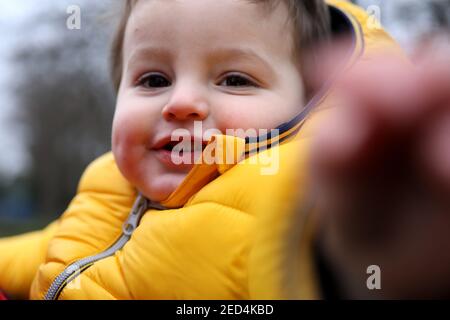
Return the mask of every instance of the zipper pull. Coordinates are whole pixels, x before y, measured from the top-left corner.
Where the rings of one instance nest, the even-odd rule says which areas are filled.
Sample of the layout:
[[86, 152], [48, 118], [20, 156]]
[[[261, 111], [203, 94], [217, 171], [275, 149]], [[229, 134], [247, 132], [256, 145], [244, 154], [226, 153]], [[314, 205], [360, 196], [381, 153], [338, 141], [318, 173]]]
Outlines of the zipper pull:
[[124, 224], [122, 230], [124, 235], [130, 237], [134, 231], [137, 227], [142, 216], [144, 214], [148, 207], [148, 201], [145, 197], [140, 194], [139, 194], [134, 204], [130, 214], [127, 220]]

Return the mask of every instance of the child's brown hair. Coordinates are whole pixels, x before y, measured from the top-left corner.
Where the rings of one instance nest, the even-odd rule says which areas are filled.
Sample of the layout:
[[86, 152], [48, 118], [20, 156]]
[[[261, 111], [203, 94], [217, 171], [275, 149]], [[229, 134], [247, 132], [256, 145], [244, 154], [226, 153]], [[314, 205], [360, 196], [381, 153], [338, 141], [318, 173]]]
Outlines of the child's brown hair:
[[[289, 15], [289, 21], [294, 29], [292, 31], [294, 39], [294, 56], [300, 67], [302, 62], [302, 53], [325, 40], [328, 39], [330, 31], [330, 21], [329, 12], [326, 4], [324, 0], [245, 0], [253, 3], [266, 5], [268, 9], [275, 7], [281, 2], [285, 3], [288, 9]], [[123, 42], [127, 23], [133, 8], [139, 0], [126, 0], [121, 19], [113, 42], [111, 56], [111, 73], [114, 86], [117, 92], [119, 88], [122, 76], [123, 58]]]

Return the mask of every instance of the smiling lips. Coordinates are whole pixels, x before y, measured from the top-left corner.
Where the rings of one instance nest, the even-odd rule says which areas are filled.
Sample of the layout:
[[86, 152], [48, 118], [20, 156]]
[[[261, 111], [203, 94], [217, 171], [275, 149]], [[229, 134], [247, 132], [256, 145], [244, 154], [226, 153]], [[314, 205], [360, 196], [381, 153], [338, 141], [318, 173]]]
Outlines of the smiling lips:
[[157, 158], [168, 168], [178, 171], [185, 171], [191, 169], [196, 160], [200, 157], [208, 142], [200, 138], [190, 137], [181, 137], [179, 141], [172, 141], [170, 137], [166, 137], [157, 142], [152, 149], [156, 154]]

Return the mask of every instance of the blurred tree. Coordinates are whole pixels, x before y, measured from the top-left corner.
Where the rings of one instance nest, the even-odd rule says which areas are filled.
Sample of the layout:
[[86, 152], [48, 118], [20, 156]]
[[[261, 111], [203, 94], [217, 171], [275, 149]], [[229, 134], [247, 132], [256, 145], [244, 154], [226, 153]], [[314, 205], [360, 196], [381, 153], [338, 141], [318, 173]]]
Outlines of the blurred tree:
[[96, 18], [99, 11], [92, 8], [83, 17], [83, 28], [79, 30], [66, 30], [65, 25], [65, 16], [59, 13], [54, 16], [46, 16], [45, 23], [58, 32], [53, 34], [53, 38], [45, 42], [28, 42], [17, 51], [15, 60], [18, 67], [16, 86], [16, 93], [19, 105], [19, 120], [25, 128], [31, 163], [29, 175], [30, 189], [36, 205], [36, 212], [44, 219], [50, 220], [61, 214], [74, 194], [81, 174], [89, 162], [110, 149], [111, 126], [114, 108], [114, 95], [107, 71], [109, 40], [113, 25], [99, 22]]
[[439, 0], [441, 1], [434, 0], [429, 3], [430, 9], [432, 14], [434, 18], [435, 24], [438, 28], [443, 28], [447, 29], [450, 28], [450, 0]]

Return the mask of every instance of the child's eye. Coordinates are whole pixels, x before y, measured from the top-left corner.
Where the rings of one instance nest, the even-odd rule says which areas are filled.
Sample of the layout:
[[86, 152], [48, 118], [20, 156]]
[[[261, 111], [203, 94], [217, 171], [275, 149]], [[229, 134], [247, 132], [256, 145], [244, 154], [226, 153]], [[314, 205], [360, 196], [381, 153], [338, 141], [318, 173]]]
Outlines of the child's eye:
[[257, 87], [257, 86], [254, 82], [243, 76], [238, 74], [233, 74], [226, 76], [223, 80], [219, 85], [221, 86], [240, 87]]
[[167, 87], [171, 85], [171, 83], [164, 75], [155, 73], [153, 74], [147, 74], [143, 76], [137, 81], [137, 85], [142, 87], [151, 89], [152, 88], [158, 88]]

